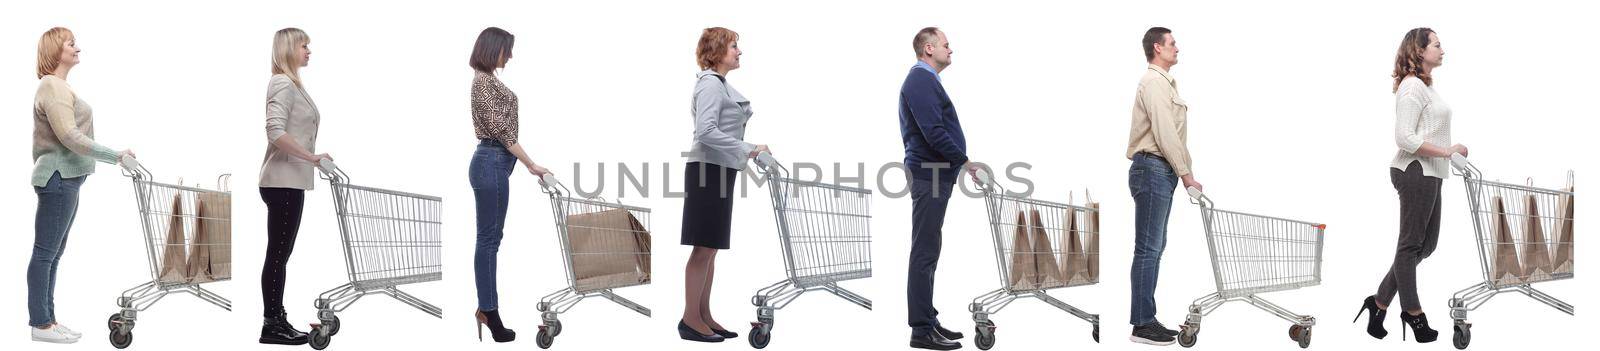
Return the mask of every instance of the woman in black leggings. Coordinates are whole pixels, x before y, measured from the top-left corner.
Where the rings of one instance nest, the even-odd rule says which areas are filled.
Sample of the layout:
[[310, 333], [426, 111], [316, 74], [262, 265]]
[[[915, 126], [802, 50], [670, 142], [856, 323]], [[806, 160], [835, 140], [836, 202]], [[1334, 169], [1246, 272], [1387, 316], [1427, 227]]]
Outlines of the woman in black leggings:
[[276, 33], [273, 44], [272, 71], [266, 103], [265, 131], [269, 142], [260, 173], [260, 194], [268, 209], [267, 224], [268, 243], [261, 278], [264, 322], [258, 342], [265, 344], [299, 345], [309, 342], [309, 335], [295, 329], [287, 320], [283, 302], [287, 262], [293, 249], [301, 219], [306, 191], [313, 189], [314, 179], [313, 166], [324, 160], [332, 160], [329, 154], [314, 154], [320, 116], [314, 103], [303, 89], [297, 70], [310, 60], [309, 37], [300, 29], [286, 28]]

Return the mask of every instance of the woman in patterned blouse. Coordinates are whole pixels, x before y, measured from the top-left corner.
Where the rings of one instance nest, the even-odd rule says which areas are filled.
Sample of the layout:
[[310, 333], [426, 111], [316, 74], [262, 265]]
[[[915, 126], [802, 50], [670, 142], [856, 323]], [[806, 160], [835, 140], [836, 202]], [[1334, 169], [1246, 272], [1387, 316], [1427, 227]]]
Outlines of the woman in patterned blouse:
[[518, 142], [518, 97], [495, 76], [496, 70], [503, 68], [512, 55], [514, 36], [503, 29], [491, 27], [480, 32], [468, 64], [476, 71], [471, 94], [472, 119], [476, 136], [479, 142], [469, 167], [469, 176], [476, 202], [477, 242], [474, 260], [475, 278], [478, 297], [477, 319], [480, 326], [479, 338], [482, 339], [481, 325], [489, 325], [493, 341], [508, 342], [515, 339], [515, 331], [505, 328], [498, 312], [498, 297], [496, 289], [497, 254], [502, 237], [509, 198], [509, 180], [516, 162], [520, 161], [534, 176], [541, 177], [550, 171], [534, 163]]

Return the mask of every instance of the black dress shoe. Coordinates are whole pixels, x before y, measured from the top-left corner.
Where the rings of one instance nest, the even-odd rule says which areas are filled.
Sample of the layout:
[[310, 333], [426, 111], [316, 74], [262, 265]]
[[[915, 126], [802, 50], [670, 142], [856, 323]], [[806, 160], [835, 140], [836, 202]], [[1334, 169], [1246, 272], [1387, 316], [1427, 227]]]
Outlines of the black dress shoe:
[[703, 335], [691, 328], [684, 322], [681, 319], [677, 328], [681, 339], [690, 341], [715, 343], [724, 341], [725, 338], [717, 334]]
[[939, 325], [940, 326], [935, 326], [935, 330], [939, 335], [948, 340], [961, 340], [964, 336], [962, 333], [947, 329]]
[[296, 330], [286, 319], [285, 315], [265, 318], [258, 342], [264, 344], [293, 345], [302, 345], [308, 343], [310, 339], [309, 334]]
[[721, 330], [713, 328], [712, 330], [714, 334], [719, 335], [725, 339], [729, 339], [736, 338], [740, 335], [736, 332], [725, 330]]
[[948, 340], [942, 336], [936, 331], [922, 332], [918, 333], [914, 332], [910, 339], [909, 346], [913, 348], [933, 350], [955, 350], [963, 347], [959, 342]]

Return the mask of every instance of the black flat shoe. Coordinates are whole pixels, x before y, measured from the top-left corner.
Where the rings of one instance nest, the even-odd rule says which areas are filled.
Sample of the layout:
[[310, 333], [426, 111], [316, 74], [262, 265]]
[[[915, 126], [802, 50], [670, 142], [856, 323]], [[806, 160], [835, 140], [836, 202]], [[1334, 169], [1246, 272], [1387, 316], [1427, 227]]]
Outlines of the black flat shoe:
[[1385, 320], [1387, 311], [1378, 307], [1373, 296], [1368, 296], [1364, 301], [1361, 308], [1353, 321], [1353, 323], [1359, 320], [1363, 313], [1367, 314], [1369, 320], [1366, 331], [1369, 335], [1377, 339], [1384, 339], [1388, 333], [1381, 323]]
[[[1429, 327], [1425, 313], [1412, 316], [1406, 312], [1402, 312], [1399, 317], [1405, 325], [1415, 334], [1417, 343], [1429, 343], [1436, 340], [1438, 335], [1437, 331]], [[1404, 328], [1403, 330], [1403, 341], [1405, 337]]]
[[913, 348], [944, 351], [960, 349], [963, 346], [958, 342], [949, 340], [941, 336], [936, 330], [931, 332], [915, 333], [910, 338], [909, 346]]
[[939, 325], [934, 327], [938, 334], [945, 339], [954, 341], [954, 340], [961, 340], [964, 336], [962, 333], [944, 328], [942, 325]]
[[740, 335], [735, 332], [726, 330], [722, 330], [713, 328], [713, 333], [724, 338], [725, 339], [729, 339], [736, 338]]
[[721, 342], [726, 339], [722, 336], [717, 334], [703, 335], [692, 329], [684, 322], [681, 320], [677, 327], [679, 335], [681, 339], [690, 341], [714, 343]]
[[300, 345], [307, 344], [310, 340], [309, 334], [296, 330], [286, 319], [286, 315], [282, 315], [275, 317], [265, 317], [258, 342], [262, 344], [293, 345]]

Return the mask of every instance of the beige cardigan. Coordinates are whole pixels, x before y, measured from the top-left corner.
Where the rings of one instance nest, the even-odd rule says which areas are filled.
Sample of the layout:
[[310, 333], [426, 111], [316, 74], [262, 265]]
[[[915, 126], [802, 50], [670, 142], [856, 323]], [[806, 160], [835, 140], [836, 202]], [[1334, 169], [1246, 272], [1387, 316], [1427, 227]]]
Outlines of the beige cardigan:
[[268, 144], [259, 177], [259, 187], [290, 188], [308, 190], [314, 189], [314, 165], [310, 162], [295, 157], [286, 151], [279, 149], [273, 142], [286, 135], [293, 137], [296, 142], [311, 152], [315, 154], [315, 144], [320, 123], [320, 115], [315, 104], [307, 94], [286, 75], [278, 74], [270, 78], [265, 113], [265, 128]]

